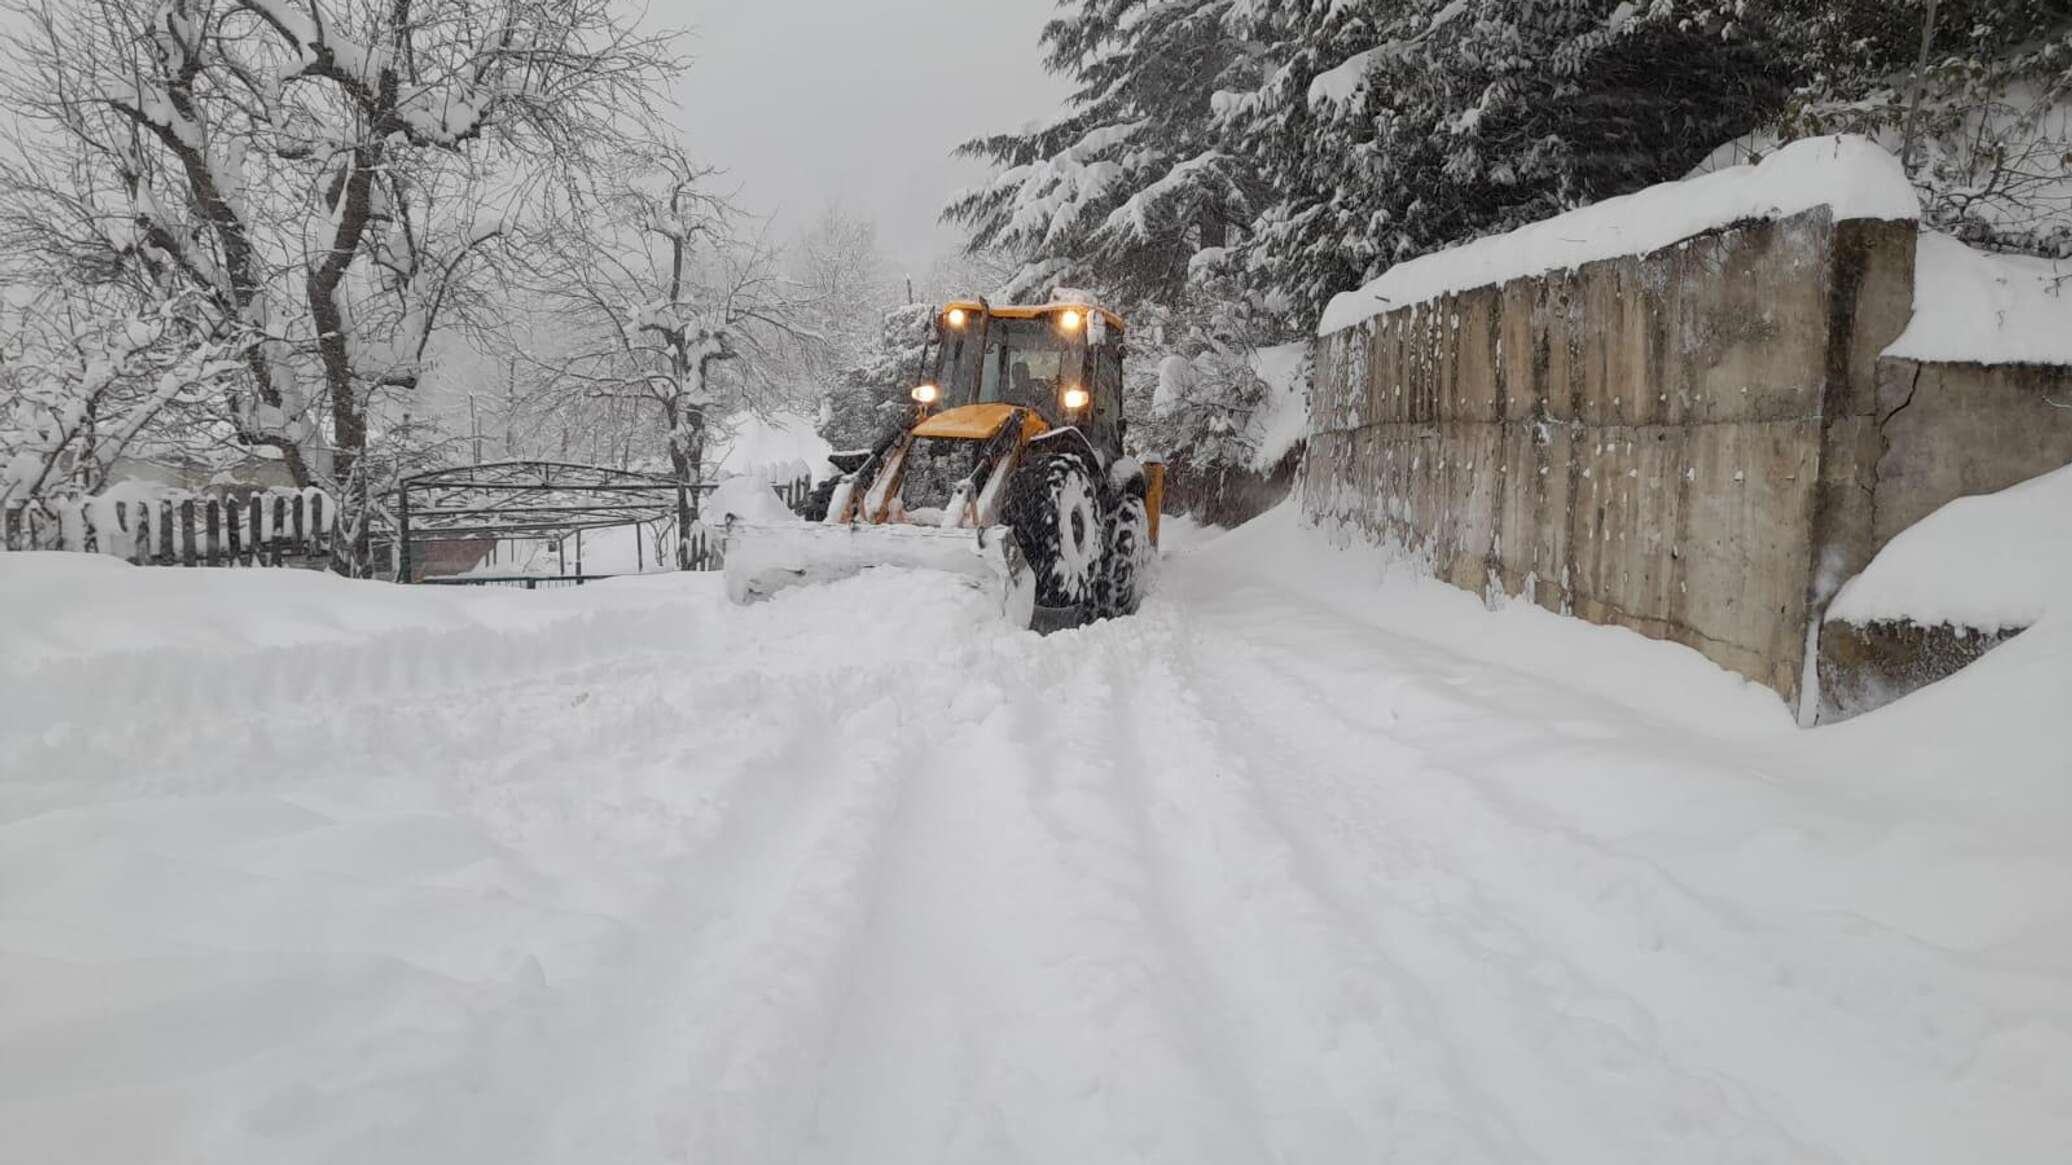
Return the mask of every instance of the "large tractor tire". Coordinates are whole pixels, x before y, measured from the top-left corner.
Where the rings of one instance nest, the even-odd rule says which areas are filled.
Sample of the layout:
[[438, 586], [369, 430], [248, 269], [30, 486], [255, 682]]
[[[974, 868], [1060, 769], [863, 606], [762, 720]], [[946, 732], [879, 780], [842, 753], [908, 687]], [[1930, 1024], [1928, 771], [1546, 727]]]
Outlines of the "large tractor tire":
[[1104, 558], [1099, 613], [1106, 618], [1134, 614], [1140, 604], [1153, 552], [1147, 505], [1142, 497], [1126, 495], [1113, 512], [1109, 525], [1107, 551]]
[[1064, 451], [1036, 455], [1019, 467], [1010, 486], [1004, 517], [1015, 533], [1034, 576], [1036, 613], [1035, 621], [1039, 631], [1073, 626], [1098, 613], [1103, 567], [1109, 539], [1096, 480], [1084, 458]]

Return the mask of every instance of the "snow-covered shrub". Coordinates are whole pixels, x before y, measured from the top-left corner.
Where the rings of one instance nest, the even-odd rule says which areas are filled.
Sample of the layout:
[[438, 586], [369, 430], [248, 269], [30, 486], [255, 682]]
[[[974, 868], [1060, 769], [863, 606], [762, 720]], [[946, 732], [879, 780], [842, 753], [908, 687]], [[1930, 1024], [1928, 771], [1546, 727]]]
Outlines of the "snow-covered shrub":
[[2061, 0], [1938, 0], [1925, 58], [1921, 39], [1928, 14], [1927, 0], [1842, 0], [1816, 8], [1783, 27], [1808, 70], [1788, 110], [1770, 136], [1783, 138], [1848, 131], [1874, 137], [1902, 156], [1921, 195], [1925, 223], [1977, 246], [2047, 255], [2072, 255], [2072, 7]]

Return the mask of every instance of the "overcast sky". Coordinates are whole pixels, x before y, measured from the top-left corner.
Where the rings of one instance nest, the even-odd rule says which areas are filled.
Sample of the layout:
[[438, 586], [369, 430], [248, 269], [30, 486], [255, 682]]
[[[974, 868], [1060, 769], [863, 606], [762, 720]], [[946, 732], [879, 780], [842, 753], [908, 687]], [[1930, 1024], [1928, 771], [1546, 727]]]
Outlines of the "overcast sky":
[[956, 145], [972, 136], [1011, 129], [1056, 110], [1067, 86], [1041, 69], [1036, 35], [1053, 10], [1051, 0], [653, 0], [659, 22], [692, 27], [694, 63], [680, 93], [684, 136], [701, 160], [729, 171], [721, 181], [737, 190], [744, 209], [777, 216], [780, 238], [831, 202], [877, 220], [886, 252], [905, 269], [920, 274], [936, 254], [955, 247], [958, 235], [935, 225], [945, 194], [983, 177], [985, 168], [947, 156]]

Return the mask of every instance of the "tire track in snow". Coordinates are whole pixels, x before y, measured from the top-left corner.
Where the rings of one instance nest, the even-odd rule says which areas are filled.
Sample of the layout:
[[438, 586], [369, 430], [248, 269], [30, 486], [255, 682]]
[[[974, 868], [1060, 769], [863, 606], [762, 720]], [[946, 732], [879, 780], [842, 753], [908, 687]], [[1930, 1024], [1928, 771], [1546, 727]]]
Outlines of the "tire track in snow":
[[[592, 1154], [605, 1145], [623, 1146], [611, 1159], [794, 1161], [806, 1153], [813, 1090], [828, 1033], [838, 1026], [858, 950], [882, 905], [886, 863], [930, 726], [915, 710], [930, 685], [925, 664], [900, 658], [891, 676], [871, 667], [864, 664], [765, 672], [749, 661], [757, 680], [749, 698], [762, 715], [750, 718], [739, 743], [781, 741], [721, 768], [715, 793], [699, 800], [718, 805], [700, 840], [659, 879], [668, 888], [646, 912], [649, 939], [624, 994], [633, 1001], [620, 1021], [640, 1053], [610, 1076], [636, 1097], [616, 1129], [597, 1126], [568, 1132], [568, 1143]], [[680, 680], [674, 698], [695, 706], [712, 683]], [[717, 685], [731, 690], [740, 675]], [[829, 709], [846, 709], [829, 724]]]
[[1431, 1003], [1421, 983], [1394, 966], [1357, 926], [1348, 926], [1298, 842], [1264, 815], [1255, 742], [1239, 737], [1251, 716], [1213, 717], [1203, 709], [1201, 676], [1192, 666], [1193, 620], [1161, 611], [1144, 622], [1156, 647], [1126, 643], [1109, 665], [1134, 676], [1124, 720], [1136, 763], [1127, 766], [1143, 816], [1146, 849], [1170, 871], [1166, 884], [1190, 887], [1189, 901], [1175, 901], [1176, 915], [1189, 923], [1227, 1012], [1251, 1044], [1241, 1055], [1263, 1097], [1277, 1160], [1522, 1161], [1535, 1155], [1507, 1126], [1476, 1120], [1472, 1114], [1488, 1110], [1476, 1081], [1427, 1017]]
[[1053, 736], [1053, 763], [1038, 805], [1048, 804], [1042, 816], [1061, 852], [1083, 854], [1083, 868], [1098, 875], [1126, 912], [1124, 916], [1140, 938], [1149, 940], [1147, 988], [1159, 998], [1169, 1036], [1198, 1083], [1201, 1104], [1243, 1116], [1232, 1132], [1215, 1138], [1206, 1148], [1219, 1159], [1270, 1160], [1274, 1145], [1265, 1132], [1266, 1102], [1246, 1064], [1248, 1053], [1213, 974], [1210, 951], [1203, 948], [1198, 930], [1187, 925], [1179, 890], [1159, 849], [1140, 781], [1145, 756], [1137, 744], [1133, 709], [1143, 661], [1118, 660], [1142, 647], [1140, 640], [1117, 631], [1142, 628], [1132, 621], [1096, 624], [1044, 644], [1048, 652], [1068, 673], [1046, 685], [1063, 709], [1058, 719], [1071, 730]]
[[[935, 675], [928, 644], [882, 622], [860, 625], [844, 609], [842, 623], [777, 611], [731, 612], [724, 627], [652, 634], [611, 661], [564, 646], [530, 656], [492, 688], [470, 687], [436, 671], [395, 690], [356, 674], [328, 678], [315, 700], [307, 692], [194, 726], [196, 749], [135, 785], [207, 783], [209, 766], [235, 756], [237, 784], [307, 800], [313, 788], [355, 814], [375, 788], [400, 782], [424, 812], [458, 812], [497, 835], [508, 860], [489, 892], [599, 899], [623, 926], [601, 951], [622, 967], [530, 969], [534, 984], [471, 1015], [432, 1048], [420, 1069], [331, 1090], [332, 1123], [348, 1128], [356, 1110], [385, 1110], [386, 1132], [350, 1142], [381, 1160], [444, 1160], [493, 1145], [499, 1160], [778, 1160], [796, 1155], [802, 1100], [848, 977], [843, 957], [873, 902], [891, 819], [917, 755], [897, 742], [925, 738], [926, 724], [883, 730], [885, 690]], [[239, 1104], [270, 1113], [309, 1085], [294, 1079], [263, 1085]], [[302, 766], [253, 763], [270, 753], [293, 757], [290, 740], [311, 747]], [[485, 1126], [455, 1116], [464, 1113], [503, 1112]], [[829, 724], [828, 709], [850, 709], [852, 724]], [[458, 1098], [443, 1072], [476, 1090]], [[704, 653], [670, 658], [687, 640]], [[943, 644], [959, 637], [954, 624], [938, 631]]]
[[707, 761], [700, 773], [677, 751], [649, 763], [640, 784], [680, 779], [689, 786], [656, 802], [683, 815], [661, 832], [679, 835], [669, 852], [655, 854], [651, 895], [634, 914], [634, 935], [617, 953], [622, 969], [580, 986], [562, 1023], [569, 1054], [585, 1061], [576, 1078], [586, 1101], [567, 1105], [546, 1160], [756, 1160], [760, 1136], [779, 1136], [787, 1124], [781, 1089], [769, 1077], [790, 1070], [796, 1019], [810, 1019], [816, 994], [830, 978], [838, 917], [850, 895], [843, 883], [867, 858], [886, 799], [897, 796], [897, 757], [858, 764], [856, 754], [836, 751], [826, 723], [802, 710], [761, 748]]
[[854, 952], [875, 912], [887, 849], [908, 786], [913, 751], [896, 749], [865, 760], [852, 751], [828, 768], [830, 788], [808, 814], [794, 817], [769, 835], [771, 847], [755, 861], [728, 869], [730, 889], [714, 918], [683, 949], [686, 978], [676, 1005], [682, 1017], [660, 1046], [688, 1057], [678, 1085], [659, 1101], [664, 1158], [688, 1162], [795, 1160], [805, 1140], [814, 1068], [827, 1030], [836, 1022]]
[[[1669, 1070], [1712, 1082], [1737, 1119], [1765, 1124], [1801, 1158], [1943, 1159], [1962, 1154], [1970, 1134], [1964, 1122], [1831, 1121], [1828, 1107], [1808, 1108], [1802, 1097], [1843, 1089], [1867, 1110], [1919, 1073], [1952, 1077], [1951, 1107], [1986, 1112], [2009, 1081], [1969, 1071], [2006, 1033], [2066, 1022], [2062, 987], [2028, 974], [2002, 972], [1990, 958], [1949, 951], [1851, 914], [1762, 911], [1698, 890], [1667, 868], [1655, 853], [1637, 853], [1520, 799], [1507, 779], [1540, 767], [1554, 781], [1569, 775], [1555, 756], [1576, 746], [1560, 725], [1539, 723], [1536, 736], [1513, 723], [1508, 747], [1494, 748], [1469, 724], [1461, 737], [1422, 725], [1378, 724], [1355, 692], [1319, 680], [1334, 670], [1284, 644], [1254, 637], [1220, 639], [1239, 668], [1297, 690], [1319, 732], [1378, 742], [1409, 734], [1448, 757], [1406, 804], [1422, 805], [1430, 836], [1448, 840], [1443, 866], [1471, 880], [1473, 900], [1509, 917], [1512, 937], [1546, 953], [1560, 973], [1547, 985], [1657, 1055]], [[1360, 778], [1336, 781], [1335, 794], [1350, 797]], [[1745, 785], [1746, 778], [1728, 771], [1716, 777], [1723, 786]], [[1620, 746], [1600, 744], [1590, 754], [1617, 759]], [[1345, 642], [1364, 641], [1364, 629], [1351, 628]], [[1793, 803], [1793, 820], [1817, 811]]]
[[[1540, 886], [1489, 880], [1492, 855], [1514, 846], [1536, 851], [1552, 836], [1540, 824], [1509, 817], [1470, 781], [1424, 760], [1407, 772], [1386, 773], [1360, 759], [1374, 750], [1419, 753], [1400, 740], [1401, 725], [1379, 724], [1344, 707], [1352, 693], [1330, 689], [1253, 636], [1219, 634], [1204, 680], [1207, 691], [1251, 690], [1251, 714], [1294, 762], [1271, 793], [1261, 785], [1261, 816], [1288, 834], [1291, 844], [1333, 866], [1331, 893], [1350, 924], [1374, 933], [1397, 960], [1428, 984], [1459, 1044], [1470, 1052], [1528, 1139], [1553, 1160], [1694, 1159], [1728, 1149], [1753, 1161], [1830, 1159], [1787, 1128], [1787, 1118], [1737, 1084], [1665, 1047], [1645, 1005], [1569, 962], [1569, 946], [1544, 931]], [[1326, 811], [1363, 832], [1336, 846], [1308, 820], [1320, 810], [1317, 800], [1340, 807]], [[1412, 869], [1374, 857], [1402, 847], [1423, 854]], [[1460, 1000], [1464, 984], [1476, 984], [1482, 1006], [1467, 1008]], [[1471, 735], [1483, 718], [1465, 715], [1456, 730]], [[1245, 618], [1268, 621], [1272, 615], [1254, 610]], [[1493, 1002], [1501, 1022], [1482, 1013]]]
[[1111, 1158], [1125, 1147], [1132, 1159], [1181, 1162], [1261, 1160], [1264, 1155], [1228, 1091], [1229, 1050], [1205, 1039], [1187, 985], [1190, 963], [1161, 941], [1105, 758], [1090, 758], [1072, 742], [1098, 728], [1079, 714], [1100, 679], [1058, 641], [1014, 636], [957, 660], [958, 690], [946, 696], [944, 729], [915, 774], [884, 890], [819, 1087], [812, 1160], [1054, 1161]]
[[[670, 883], [696, 887], [704, 870], [727, 878], [727, 892], [692, 893], [658, 915], [724, 915], [642, 961], [682, 972], [684, 984], [662, 983], [676, 971], [651, 970], [633, 996], [665, 997], [649, 1065], [620, 1074], [631, 1082], [659, 1074], [683, 1083], [648, 1103], [665, 1115], [658, 1149], [675, 1160], [1086, 1159], [1128, 1142], [1147, 1160], [1257, 1160], [1257, 1154], [1226, 1149], [1246, 1128], [1200, 1100], [1192, 1083], [1211, 1058], [1148, 1054], [1131, 1042], [1174, 1043], [1167, 1030], [1186, 1023], [1156, 991], [1170, 974], [1116, 916], [1127, 909], [1100, 878], [1091, 878], [1027, 809], [1054, 771], [1019, 758], [1040, 753], [1045, 730], [1026, 702], [1007, 695], [1029, 684], [1034, 638], [989, 633], [949, 650], [910, 649], [891, 673], [866, 672], [872, 686], [900, 693], [898, 708], [871, 707], [837, 730], [797, 722], [798, 736], [829, 742], [901, 741], [857, 771], [856, 757], [785, 748], [759, 780], [824, 767], [840, 777], [788, 782], [770, 795], [768, 820], [737, 816], [719, 841], [670, 872]], [[841, 692], [795, 700], [762, 698], [766, 706], [854, 706]], [[652, 1065], [688, 1050], [688, 1068]], [[606, 1142], [569, 1139], [588, 1151]]]

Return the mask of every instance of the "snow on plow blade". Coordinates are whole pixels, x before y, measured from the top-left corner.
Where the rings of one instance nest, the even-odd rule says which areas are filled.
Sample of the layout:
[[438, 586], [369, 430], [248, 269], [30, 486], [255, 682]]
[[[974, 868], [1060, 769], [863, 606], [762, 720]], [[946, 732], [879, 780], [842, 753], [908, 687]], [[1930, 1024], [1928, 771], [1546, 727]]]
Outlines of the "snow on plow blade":
[[1033, 614], [1035, 589], [1031, 571], [1010, 528], [1001, 526], [979, 529], [886, 524], [749, 524], [736, 521], [725, 528], [724, 579], [729, 598], [738, 603], [755, 602], [789, 586], [818, 584], [849, 577], [871, 567], [892, 566], [934, 570], [958, 575], [987, 591], [997, 600], [1002, 616], [1019, 626], [1029, 626]]

